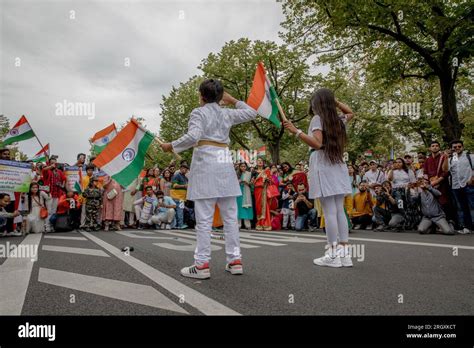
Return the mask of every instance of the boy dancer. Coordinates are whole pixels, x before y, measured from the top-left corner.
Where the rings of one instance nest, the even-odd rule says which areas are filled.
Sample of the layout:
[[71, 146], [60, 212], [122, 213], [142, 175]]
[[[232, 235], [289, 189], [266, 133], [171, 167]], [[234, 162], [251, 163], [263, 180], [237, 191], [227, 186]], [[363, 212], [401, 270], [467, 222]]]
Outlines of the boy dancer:
[[[211, 251], [211, 233], [215, 204], [219, 206], [224, 225], [227, 264], [225, 270], [233, 274], [243, 274], [241, 259], [236, 197], [241, 195], [240, 187], [235, 173], [233, 162], [228, 149], [229, 140], [229, 133], [232, 126], [255, 119], [257, 112], [245, 103], [236, 99], [224, 91], [221, 82], [212, 78], [203, 82], [199, 87], [201, 107], [194, 109], [191, 113], [188, 125], [188, 133], [171, 143], [162, 144], [161, 148], [165, 151], [174, 151], [178, 153], [195, 146], [190, 170], [187, 199], [195, 201], [197, 245], [194, 256], [195, 262], [192, 266], [183, 268], [180, 273], [186, 277], [202, 279], [210, 278], [209, 262]], [[220, 102], [225, 105], [234, 105], [237, 109], [226, 109], [219, 106]]]

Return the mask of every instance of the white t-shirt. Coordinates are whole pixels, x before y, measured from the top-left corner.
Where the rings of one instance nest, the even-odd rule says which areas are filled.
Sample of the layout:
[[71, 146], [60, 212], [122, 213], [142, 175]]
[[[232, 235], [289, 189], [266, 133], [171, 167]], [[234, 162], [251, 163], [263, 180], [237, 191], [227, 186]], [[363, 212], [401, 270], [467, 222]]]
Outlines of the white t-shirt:
[[413, 183], [417, 181], [415, 175], [412, 170], [408, 169], [408, 173], [406, 172], [402, 169], [396, 169], [394, 170], [393, 171], [393, 177], [392, 186], [393, 188], [397, 188], [406, 187], [409, 183]]

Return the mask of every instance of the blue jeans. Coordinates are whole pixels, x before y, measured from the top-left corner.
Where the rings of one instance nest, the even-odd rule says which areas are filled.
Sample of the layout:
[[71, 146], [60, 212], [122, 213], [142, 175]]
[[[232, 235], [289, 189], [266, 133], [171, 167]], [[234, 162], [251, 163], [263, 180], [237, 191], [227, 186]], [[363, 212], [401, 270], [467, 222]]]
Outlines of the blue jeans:
[[184, 210], [183, 208], [180, 208], [180, 200], [174, 199], [174, 200], [176, 204], [176, 213], [175, 217], [173, 221], [172, 227], [175, 228], [180, 228], [183, 226]]
[[472, 210], [474, 207], [472, 204], [474, 193], [472, 188], [467, 185], [466, 187], [458, 189], [454, 189], [452, 190], [458, 210], [459, 216], [463, 217], [461, 222], [460, 220], [460, 225], [465, 228], [472, 229]]
[[296, 231], [300, 231], [304, 229], [307, 221], [310, 226], [314, 226], [315, 224], [316, 213], [315, 209], [311, 209], [307, 214], [297, 215], [296, 220], [295, 227]]

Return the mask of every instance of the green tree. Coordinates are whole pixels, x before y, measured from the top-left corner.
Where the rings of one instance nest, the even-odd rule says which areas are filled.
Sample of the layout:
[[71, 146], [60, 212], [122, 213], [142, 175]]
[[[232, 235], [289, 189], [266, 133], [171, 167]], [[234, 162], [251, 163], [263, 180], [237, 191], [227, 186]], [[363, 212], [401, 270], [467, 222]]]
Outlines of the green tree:
[[[173, 87], [169, 95], [164, 97], [161, 105], [162, 111], [162, 118], [160, 134], [167, 141], [175, 139], [186, 132], [190, 113], [192, 109], [198, 106], [198, 86], [204, 78], [217, 78], [222, 81], [226, 90], [240, 100], [247, 100], [252, 84], [257, 62], [263, 61], [266, 66], [269, 77], [278, 94], [287, 117], [299, 126], [306, 127], [308, 123], [307, 114], [309, 94], [314, 87], [315, 77], [310, 74], [309, 67], [301, 57], [284, 46], [279, 46], [273, 42], [253, 41], [243, 38], [236, 41], [231, 41], [225, 44], [220, 52], [210, 54], [204, 59], [199, 67], [203, 71], [203, 76], [194, 76], [185, 83], [181, 83], [178, 87]], [[243, 148], [249, 150], [249, 145], [254, 139], [258, 139], [268, 147], [273, 162], [280, 162], [280, 148], [291, 148], [298, 143], [294, 137], [289, 136], [283, 127], [278, 128], [260, 116], [254, 121], [233, 127], [230, 134], [232, 148]]]
[[439, 85], [442, 113], [440, 120], [445, 142], [461, 137], [464, 126], [458, 115], [456, 95], [456, 85], [459, 75], [466, 75], [474, 50], [473, 38], [474, 30], [474, 9], [471, 2], [466, 0], [430, 0], [424, 1], [398, 0], [345, 1], [337, 0], [325, 1], [284, 1], [283, 8], [286, 19], [282, 24], [286, 30], [282, 35], [288, 43], [294, 45], [298, 51], [317, 56], [319, 62], [331, 63], [344, 61], [359, 65], [366, 70], [368, 78], [380, 80], [389, 85], [402, 79], [414, 78], [424, 80], [435, 78]]

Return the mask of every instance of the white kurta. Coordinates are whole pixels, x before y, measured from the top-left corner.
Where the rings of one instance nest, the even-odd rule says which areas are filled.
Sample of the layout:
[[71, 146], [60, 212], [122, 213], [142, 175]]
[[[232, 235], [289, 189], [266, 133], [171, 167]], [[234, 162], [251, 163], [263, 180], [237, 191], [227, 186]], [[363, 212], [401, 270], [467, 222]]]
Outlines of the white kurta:
[[[191, 200], [224, 197], [240, 196], [241, 192], [237, 177], [235, 173], [232, 157], [228, 149], [209, 145], [194, 148], [191, 165], [188, 186], [187, 199]], [[258, 112], [240, 100], [236, 105], [236, 109], [221, 108], [217, 103], [209, 103], [192, 111], [188, 125], [188, 133], [172, 142], [173, 150], [178, 153], [195, 146], [199, 140], [207, 140], [229, 144], [229, 133], [232, 126], [255, 119]]]

